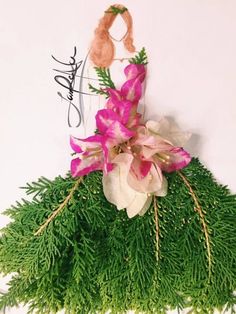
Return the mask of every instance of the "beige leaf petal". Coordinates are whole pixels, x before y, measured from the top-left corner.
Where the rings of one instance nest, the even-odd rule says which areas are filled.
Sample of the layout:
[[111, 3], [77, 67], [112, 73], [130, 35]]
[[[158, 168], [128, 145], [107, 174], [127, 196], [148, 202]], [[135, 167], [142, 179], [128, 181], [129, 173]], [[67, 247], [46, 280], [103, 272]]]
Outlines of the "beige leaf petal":
[[140, 216], [143, 216], [149, 208], [152, 202], [152, 196], [149, 196], [141, 211], [139, 213]]
[[107, 174], [108, 175], [103, 174], [103, 188], [104, 194], [108, 201], [117, 206], [118, 209], [122, 209], [127, 207], [134, 200], [136, 192], [128, 185], [127, 178], [129, 171], [131, 163], [133, 159], [132, 155], [124, 153], [118, 155], [113, 161], [114, 165], [114, 169]]
[[150, 197], [147, 196], [147, 193], [138, 193], [137, 191], [134, 199], [130, 205], [126, 208], [127, 210], [127, 214], [129, 218], [131, 218], [138, 214], [140, 214], [140, 212], [143, 212], [143, 215], [149, 207], [150, 206], [149, 199]]
[[155, 192], [156, 197], [157, 196], [159, 196], [163, 197], [167, 195], [168, 185], [167, 179], [163, 176], [163, 179], [161, 188]]

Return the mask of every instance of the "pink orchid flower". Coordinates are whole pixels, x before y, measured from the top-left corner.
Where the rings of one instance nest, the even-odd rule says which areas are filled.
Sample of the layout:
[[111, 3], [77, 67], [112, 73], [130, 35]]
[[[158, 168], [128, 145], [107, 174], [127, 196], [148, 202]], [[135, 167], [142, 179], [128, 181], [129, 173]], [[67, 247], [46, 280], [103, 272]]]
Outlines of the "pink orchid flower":
[[96, 170], [102, 170], [106, 173], [112, 169], [112, 165], [109, 161], [112, 155], [114, 156], [116, 149], [113, 150], [113, 148], [117, 147], [121, 144], [127, 141], [136, 133], [128, 129], [121, 123], [120, 118], [116, 113], [111, 110], [104, 109], [97, 112], [96, 119], [97, 128], [101, 134], [94, 135], [89, 137], [85, 139], [79, 139], [71, 136], [70, 144], [71, 144], [72, 149], [80, 156], [72, 160], [71, 165], [71, 172], [74, 177], [78, 176], [82, 176]]
[[120, 90], [112, 89], [110, 88], [106, 90], [109, 94], [109, 98], [106, 104], [106, 108], [110, 109], [117, 113], [118, 115], [122, 117], [122, 122], [129, 128], [135, 127], [139, 124], [141, 116], [137, 111], [138, 103], [142, 95], [142, 83], [146, 75], [146, 69], [144, 65], [140, 64], [129, 64], [124, 70], [125, 75], [127, 80], [122, 86]]
[[[191, 159], [190, 155], [180, 147], [174, 146], [172, 142], [184, 143], [188, 138], [190, 134], [181, 132], [170, 127], [171, 132], [167, 133], [168, 120], [163, 119], [159, 122], [149, 121], [144, 125], [138, 127], [136, 134], [130, 141], [121, 145], [122, 152], [112, 160], [114, 167], [108, 174], [103, 176], [103, 188], [106, 198], [112, 203], [116, 205], [118, 209], [126, 208], [128, 216], [132, 217], [138, 214], [143, 215], [149, 207], [152, 194], [159, 196], [165, 196], [167, 193], [167, 181], [162, 172], [170, 172], [181, 169], [189, 164]], [[162, 137], [163, 130], [169, 139]]]
[[113, 89], [109, 89], [107, 90], [110, 96], [107, 102], [106, 109], [98, 110], [96, 117], [96, 124], [99, 134], [83, 139], [79, 139], [72, 136], [70, 142], [72, 149], [80, 156], [72, 160], [71, 165], [71, 170], [72, 176], [82, 176], [96, 170], [103, 170], [106, 174], [112, 169], [112, 165], [110, 161], [118, 152], [121, 144], [126, 142], [135, 135], [134, 127], [138, 125], [141, 115], [137, 113], [137, 105], [142, 93], [142, 85], [145, 75], [145, 69], [144, 65], [129, 64], [124, 70], [127, 80], [122, 86], [120, 91]]
[[161, 189], [164, 183], [162, 172], [171, 172], [182, 169], [188, 165], [191, 160], [189, 153], [185, 151], [182, 147], [174, 146], [172, 142], [162, 137], [159, 131], [161, 128], [161, 124], [154, 121], [148, 121], [145, 126], [138, 126], [135, 137], [133, 137], [129, 143], [129, 147], [127, 147], [126, 152], [130, 152], [134, 157], [132, 162], [128, 179], [130, 186], [136, 190], [141, 192], [156, 193]]

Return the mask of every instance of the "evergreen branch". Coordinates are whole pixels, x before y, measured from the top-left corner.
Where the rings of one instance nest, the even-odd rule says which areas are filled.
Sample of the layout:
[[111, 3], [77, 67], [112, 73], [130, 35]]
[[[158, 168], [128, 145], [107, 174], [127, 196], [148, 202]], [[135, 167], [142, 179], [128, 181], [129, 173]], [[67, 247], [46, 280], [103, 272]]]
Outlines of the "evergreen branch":
[[69, 173], [65, 178], [56, 177], [36, 202], [29, 201], [18, 204], [11, 213], [11, 222], [2, 231], [0, 239], [0, 269], [3, 274], [16, 273], [17, 277], [9, 283], [9, 289], [6, 295], [0, 295], [0, 312], [7, 306], [23, 303], [30, 303], [29, 313], [58, 313], [63, 307], [66, 313], [105, 313], [109, 310], [113, 313], [126, 313], [128, 309], [145, 314], [158, 313], [166, 313], [167, 309], [192, 309], [193, 313], [212, 314], [215, 308], [221, 310], [226, 307], [232, 311], [236, 300], [233, 294], [236, 288], [236, 243], [235, 239], [236, 225], [236, 197], [225, 187], [217, 184], [212, 175], [197, 159], [193, 158], [190, 164], [181, 171], [191, 186], [198, 202], [202, 207], [210, 235], [211, 252], [214, 264], [209, 282], [205, 236], [198, 210], [194, 211], [192, 207], [197, 207], [189, 188], [177, 172], [165, 174], [168, 180], [168, 194], [164, 197], [157, 198], [157, 213], [159, 232], [159, 258], [158, 263], [155, 254], [156, 233], [155, 214], [155, 205], [152, 199], [152, 205], [144, 215], [130, 219], [124, 210], [119, 211], [107, 201], [103, 193], [102, 172], [98, 171], [87, 175], [63, 210], [39, 237], [35, 237], [34, 232], [66, 198], [76, 182]]
[[71, 198], [75, 190], [76, 190], [83, 178], [84, 177], [80, 177], [76, 182], [74, 186], [71, 190], [70, 192], [63, 202], [48, 218], [40, 227], [34, 234], [36, 236], [42, 233], [42, 232], [48, 225], [59, 213], [67, 204]]
[[107, 98], [108, 94], [105, 90], [104, 90], [100, 88], [101, 89], [99, 89], [95, 87], [89, 83], [88, 85], [89, 89], [92, 93], [94, 93], [98, 95], [105, 95]]
[[179, 176], [181, 177], [185, 184], [188, 188], [195, 204], [195, 209], [199, 214], [201, 221], [205, 238], [206, 246], [207, 248], [208, 264], [209, 278], [211, 274], [212, 257], [211, 256], [210, 240], [209, 237], [208, 227], [205, 221], [205, 218], [202, 209], [200, 205], [197, 197], [194, 191], [186, 177], [179, 171], [178, 172]]
[[115, 89], [115, 85], [111, 78], [111, 76], [109, 68], [95, 67], [95, 70], [97, 74], [100, 86], [103, 88], [110, 88]]
[[37, 182], [27, 183], [26, 187], [20, 187], [25, 190], [27, 195], [34, 194], [34, 199], [48, 189], [52, 183], [52, 181], [44, 177], [40, 177]]
[[145, 48], [143, 47], [140, 52], [137, 53], [133, 58], [129, 59], [129, 63], [134, 64], [141, 64], [145, 65], [148, 64], [148, 60]]
[[154, 213], [155, 223], [156, 231], [155, 235], [156, 241], [156, 258], [158, 262], [159, 259], [159, 225], [158, 210], [157, 199], [155, 195], [154, 194], [153, 199]]

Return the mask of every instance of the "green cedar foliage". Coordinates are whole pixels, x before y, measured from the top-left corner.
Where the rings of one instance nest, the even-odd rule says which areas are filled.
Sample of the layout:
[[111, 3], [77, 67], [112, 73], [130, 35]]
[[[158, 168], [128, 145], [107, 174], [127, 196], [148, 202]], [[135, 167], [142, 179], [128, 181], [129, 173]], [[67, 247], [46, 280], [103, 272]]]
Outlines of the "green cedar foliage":
[[145, 48], [143, 47], [140, 52], [137, 53], [136, 56], [130, 59], [129, 62], [133, 64], [142, 64], [146, 65], [148, 64], [148, 60]]
[[99, 85], [100, 88], [97, 88], [90, 84], [88, 85], [91, 92], [100, 95], [105, 95], [107, 98], [108, 96], [108, 92], [105, 90], [108, 88], [116, 89], [114, 83], [111, 78], [110, 70], [109, 68], [95, 67], [95, 70], [98, 77]]
[[124, 7], [121, 9], [115, 6], [111, 6], [108, 11], [105, 11], [105, 13], [111, 13], [115, 15], [119, 14], [123, 14], [124, 12], [128, 10], [128, 9]]
[[209, 272], [208, 257], [205, 237], [199, 212], [194, 210], [195, 204], [191, 193], [178, 172], [166, 175], [169, 185], [167, 197], [157, 197], [159, 234], [159, 248], [157, 253], [155, 211], [152, 205], [144, 216], [139, 216], [129, 219], [124, 210], [119, 211], [104, 198], [102, 187], [102, 174], [98, 172], [92, 173], [85, 177], [73, 194], [69, 202], [38, 236], [34, 234], [50, 215], [65, 199], [77, 181], [69, 175], [64, 178], [58, 177], [51, 181], [44, 178], [26, 186], [26, 193], [36, 195], [32, 201], [22, 201], [4, 212], [13, 220], [2, 231], [0, 242], [0, 271], [5, 274], [14, 273], [8, 293], [0, 297], [0, 309], [22, 303], [29, 304], [29, 313], [49, 314], [55, 313], [64, 308], [67, 314], [105, 313], [109, 308], [113, 314], [126, 313], [130, 308], [138, 313], [157, 313], [164, 314], [169, 309], [176, 308], [180, 310], [189, 307], [193, 309], [192, 313], [213, 313], [214, 308], [221, 309], [226, 306], [234, 313], [235, 298], [233, 294], [236, 287], [236, 196], [232, 195], [226, 187], [217, 184], [208, 170], [202, 166], [197, 159], [193, 159], [189, 166], [181, 172], [189, 182], [201, 206], [208, 229], [212, 264]]

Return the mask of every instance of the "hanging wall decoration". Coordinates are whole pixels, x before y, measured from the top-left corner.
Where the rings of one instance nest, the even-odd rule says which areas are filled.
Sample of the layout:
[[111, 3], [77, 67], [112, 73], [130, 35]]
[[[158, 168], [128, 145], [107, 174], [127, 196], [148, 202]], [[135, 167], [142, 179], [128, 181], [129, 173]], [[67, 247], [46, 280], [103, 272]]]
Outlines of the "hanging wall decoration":
[[[89, 84], [89, 91], [103, 98], [103, 109], [98, 110], [95, 117], [96, 131], [87, 138], [70, 137], [70, 143], [73, 153], [70, 172], [63, 177], [59, 176], [52, 181], [43, 177], [25, 186], [25, 193], [34, 197], [29, 200], [23, 200], [5, 211], [12, 221], [2, 230], [0, 242], [0, 269], [3, 274], [13, 274], [8, 292], [0, 296], [0, 308], [13, 307], [21, 303], [29, 305], [28, 313], [57, 313], [64, 308], [66, 314], [124, 313], [131, 309], [138, 313], [166, 313], [170, 309], [182, 310], [189, 307], [189, 313], [213, 313], [215, 308], [221, 311], [229, 309], [234, 313], [236, 282], [236, 197], [230, 193], [228, 188], [217, 183], [213, 176], [201, 163], [198, 158], [193, 158], [183, 147], [191, 134], [183, 132], [175, 127], [165, 118], [158, 120], [145, 120], [138, 107], [143, 94], [148, 61], [145, 49], [135, 53], [133, 42], [132, 19], [129, 10], [122, 5], [112, 5], [105, 12], [96, 29], [88, 56], [94, 64], [99, 84]], [[115, 48], [109, 29], [119, 14], [128, 28], [122, 40], [125, 50], [135, 55], [128, 60], [124, 60], [123, 83], [120, 87], [113, 80], [109, 69], [115, 57]], [[83, 62], [76, 63], [76, 49], [70, 63], [72, 74], [66, 82], [70, 94], [69, 101], [73, 99], [74, 78], [79, 68], [83, 69]], [[83, 107], [78, 112], [78, 124], [83, 123]], [[63, 86], [61, 77], [55, 79]]]

